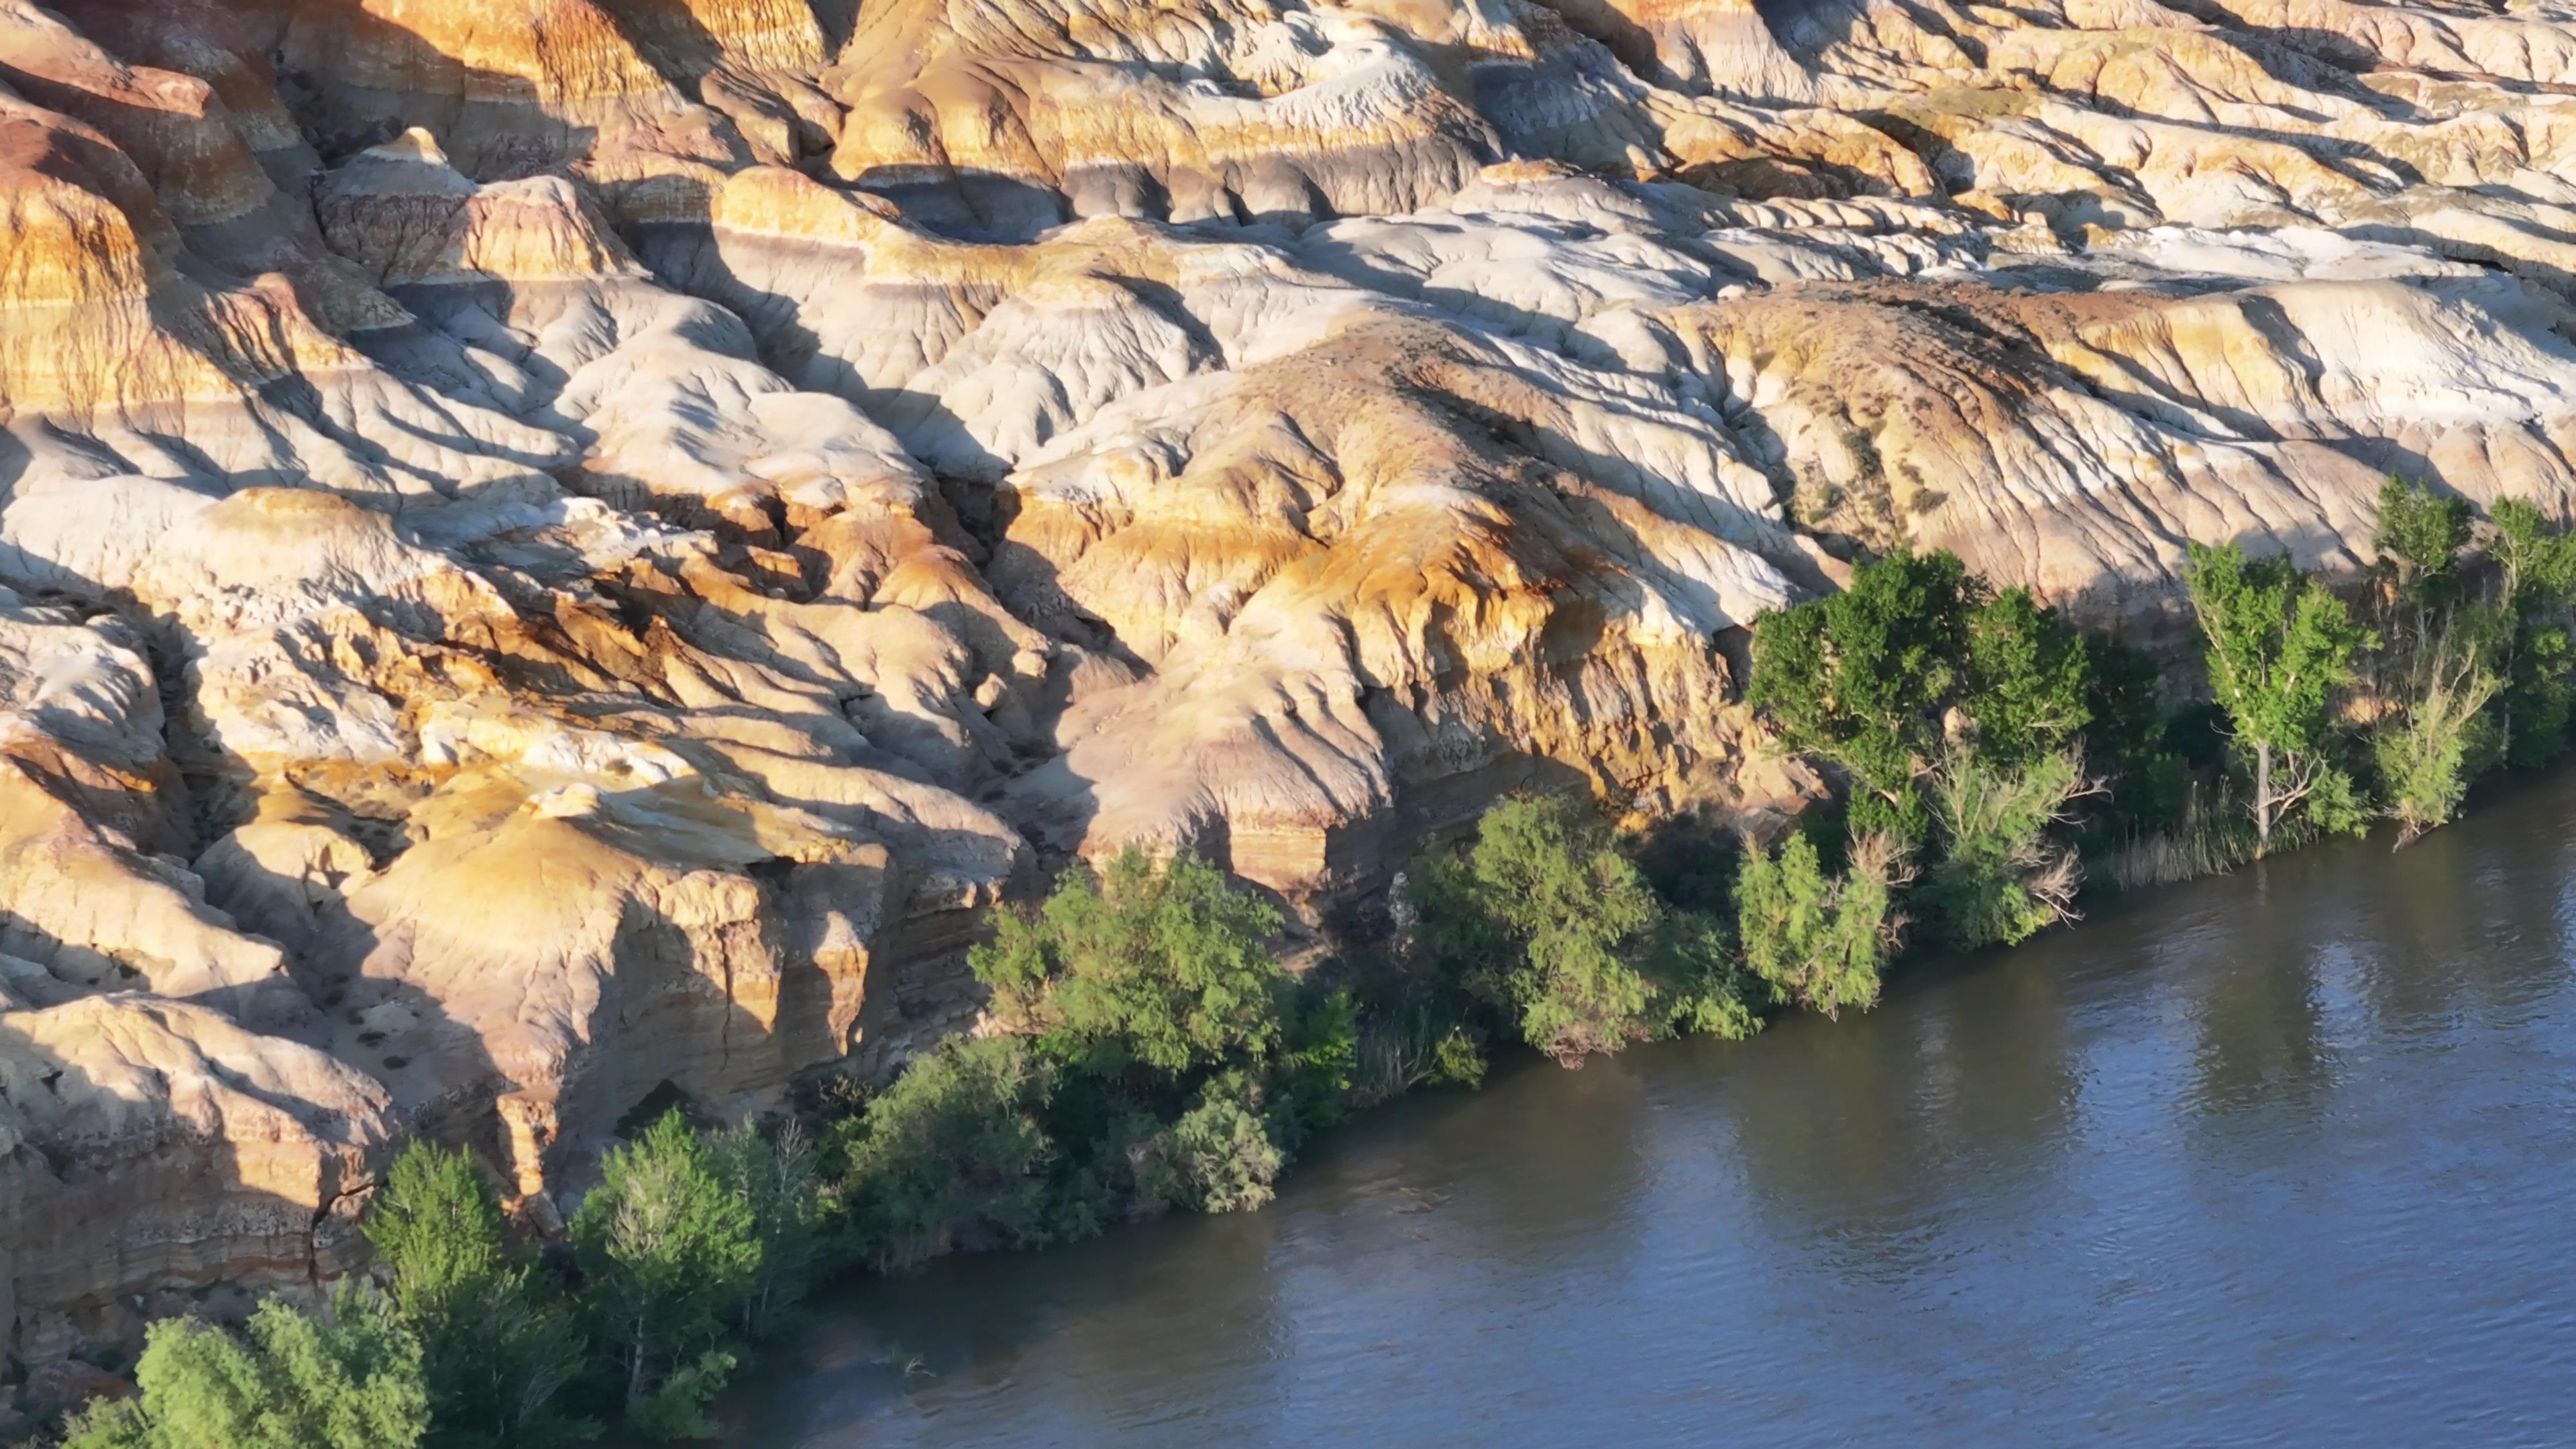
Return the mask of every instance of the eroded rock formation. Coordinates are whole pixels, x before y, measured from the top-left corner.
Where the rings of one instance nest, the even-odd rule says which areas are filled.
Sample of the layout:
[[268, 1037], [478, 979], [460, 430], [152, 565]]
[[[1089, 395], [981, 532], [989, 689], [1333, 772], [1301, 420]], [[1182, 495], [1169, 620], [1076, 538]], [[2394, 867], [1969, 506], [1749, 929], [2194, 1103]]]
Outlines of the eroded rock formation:
[[2387, 472], [2564, 509], [2576, 484], [2576, 14], [2550, 4], [2075, 3], [1385, 0], [78, 0], [0, 0], [0, 1215], [15, 1358], [51, 1362], [178, 1294], [317, 1286], [355, 1261], [346, 1226], [406, 1133], [474, 1142], [541, 1218], [627, 1110], [666, 1082], [721, 1112], [772, 1102], [802, 1072], [881, 1065], [974, 1012], [955, 962], [981, 911], [1064, 858], [1134, 841], [1205, 851], [1318, 923], [1418, 843], [1517, 786], [1591, 788], [1638, 812], [1794, 810], [1818, 785], [1766, 751], [1733, 686], [1745, 623], [1836, 580], [1859, 550], [1942, 545], [2087, 617], [2149, 638], [2167, 629], [2185, 541], [2237, 539], [2337, 568], [2366, 558], [2369, 499]]

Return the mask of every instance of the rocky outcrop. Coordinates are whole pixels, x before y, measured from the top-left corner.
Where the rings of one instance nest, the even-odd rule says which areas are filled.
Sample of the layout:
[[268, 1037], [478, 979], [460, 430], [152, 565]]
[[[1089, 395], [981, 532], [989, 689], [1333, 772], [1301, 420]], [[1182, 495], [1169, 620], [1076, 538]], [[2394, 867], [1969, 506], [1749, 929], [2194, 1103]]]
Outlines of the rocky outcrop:
[[[1864, 550], [1931, 545], [2140, 638], [2168, 632], [2185, 543], [2233, 538], [2333, 569], [2366, 561], [2370, 496], [2395, 471], [2473, 498], [2576, 502], [2576, 23], [2546, 5], [1816, 3], [1667, 0], [1441, 3], [681, 0], [0, 0], [0, 1034], [13, 1340], [22, 1364], [50, 1362], [179, 1293], [320, 1283], [347, 1267], [345, 1232], [388, 1143], [420, 1131], [477, 1145], [541, 1220], [633, 1105], [667, 1084], [720, 1112], [758, 1109], [807, 1071], [878, 1069], [976, 1010], [956, 964], [982, 910], [1065, 859], [1139, 841], [1206, 852], [1317, 927], [1416, 847], [1515, 787], [1590, 789], [1638, 815], [1795, 811], [1820, 787], [1766, 748], [1735, 687], [1745, 624], [1836, 581]], [[81, 1206], [114, 1191], [157, 1206], [124, 1220]]]
[[[363, 1204], [401, 1127], [384, 1088], [362, 1071], [315, 1049], [250, 1031], [214, 1008], [121, 991], [33, 1010], [16, 997], [0, 1013], [0, 1285], [13, 1318], [12, 1353], [22, 1362], [52, 1361], [86, 1344], [132, 1340], [146, 1318], [184, 1310], [213, 1291], [280, 1293], [311, 1304], [329, 1282], [364, 1264], [364, 1245], [356, 1230]], [[37, 968], [0, 957], [14, 978]]]

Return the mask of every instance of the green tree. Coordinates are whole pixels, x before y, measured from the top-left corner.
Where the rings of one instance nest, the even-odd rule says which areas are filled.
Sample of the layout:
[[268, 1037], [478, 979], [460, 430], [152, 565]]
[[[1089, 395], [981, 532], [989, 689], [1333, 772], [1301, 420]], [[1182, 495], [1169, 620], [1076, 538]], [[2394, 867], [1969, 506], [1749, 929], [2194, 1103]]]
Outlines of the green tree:
[[737, 1311], [737, 1325], [744, 1337], [757, 1340], [773, 1330], [780, 1315], [800, 1297], [804, 1286], [824, 1260], [825, 1225], [830, 1206], [822, 1179], [819, 1155], [800, 1123], [791, 1116], [769, 1134], [748, 1123], [713, 1135], [705, 1145], [716, 1173], [727, 1189], [749, 1207], [759, 1248], [757, 1265], [746, 1282]]
[[1739, 937], [1748, 971], [1768, 986], [1776, 1001], [1819, 1011], [1831, 1019], [1846, 1009], [1866, 1010], [1878, 1000], [1882, 968], [1894, 950], [1904, 924], [1893, 903], [1900, 878], [1896, 848], [1885, 835], [1865, 836], [1854, 844], [1848, 871], [1838, 879], [1826, 871], [1814, 841], [1794, 831], [1775, 855], [1749, 841], [1737, 884]]
[[1764, 616], [1756, 625], [1747, 699], [1770, 719], [1786, 747], [1839, 765], [1852, 781], [1851, 824], [1861, 834], [1889, 831], [1908, 849], [1925, 841], [1930, 822], [1920, 779], [1957, 725], [1965, 725], [1989, 758], [2011, 766], [2065, 747], [2090, 721], [2089, 657], [2082, 638], [2054, 611], [2040, 606], [2025, 589], [1996, 592], [1950, 553], [1899, 553], [1857, 569], [1847, 590]]
[[2475, 510], [2466, 499], [2434, 493], [2429, 487], [2390, 476], [2377, 497], [2374, 542], [2381, 564], [2402, 597], [2439, 602], [2455, 579], [2454, 564], [2457, 552], [2469, 542]]
[[165, 1320], [150, 1327], [138, 1367], [139, 1399], [97, 1403], [71, 1421], [66, 1449], [408, 1449], [420, 1443], [429, 1421], [420, 1345], [380, 1298], [344, 1291], [324, 1318], [309, 1317], [274, 1299], [259, 1305], [241, 1337], [190, 1319]]
[[2399, 824], [2398, 848], [2456, 817], [2473, 775], [2495, 755], [2494, 730], [2482, 712], [2498, 690], [2498, 679], [2483, 666], [2479, 650], [2447, 631], [2414, 650], [2397, 688], [2398, 708], [2375, 724], [2371, 738], [2373, 756], [2387, 797], [2385, 813]]
[[2083, 876], [2075, 851], [2049, 834], [2072, 798], [2090, 788], [2072, 752], [2042, 756], [2013, 768], [1991, 765], [1972, 750], [1960, 749], [1948, 756], [1934, 775], [1931, 799], [1945, 845], [1944, 856], [1927, 871], [1917, 895], [1928, 905], [1928, 917], [1948, 943], [1959, 949], [2016, 943], [2049, 926], [2074, 917], [2074, 901]]
[[2207, 646], [2207, 666], [2215, 696], [2231, 720], [2237, 747], [2251, 757], [2255, 776], [2250, 804], [2260, 859], [2280, 824], [2297, 811], [2326, 829], [2353, 828], [2361, 819], [2350, 778], [2334, 760], [2333, 703], [2354, 676], [2354, 655], [2377, 644], [2376, 635], [2351, 621], [2346, 604], [2279, 554], [2252, 561], [2234, 544], [2214, 548], [2193, 544], [2184, 576]]
[[1687, 980], [1657, 979], [1655, 965], [1689, 959], [1687, 953], [1657, 950], [1663, 911], [1639, 869], [1618, 850], [1608, 827], [1585, 803], [1562, 797], [1523, 797], [1503, 802], [1486, 813], [1474, 848], [1463, 858], [1434, 854], [1407, 869], [1407, 901], [1418, 920], [1415, 943], [1450, 979], [1516, 1025], [1525, 1041], [1564, 1064], [1673, 1031], [1678, 1025], [1722, 1023], [1724, 1013], [1708, 1009], [1709, 973], [1694, 960]]
[[1263, 1061], [1278, 1047], [1286, 1027], [1291, 983], [1266, 945], [1282, 923], [1273, 907], [1229, 887], [1222, 872], [1187, 854], [1159, 868], [1141, 848], [1130, 845], [1096, 879], [1077, 869], [1036, 913], [1001, 912], [995, 939], [969, 954], [976, 975], [992, 990], [996, 1015], [1035, 1036], [1041, 1051], [1097, 1074], [1114, 1075], [1133, 1064], [1174, 1077], [1240, 1060]]
[[607, 1151], [601, 1183], [583, 1200], [569, 1227], [585, 1280], [585, 1292], [622, 1372], [624, 1401], [631, 1421], [663, 1435], [703, 1432], [703, 1406], [722, 1385], [727, 1322], [751, 1291], [760, 1266], [760, 1233], [751, 1206], [725, 1182], [706, 1143], [674, 1108], [630, 1144]]
[[2504, 635], [2495, 666], [2501, 680], [2497, 702], [2507, 758], [2517, 767], [2544, 764], [2565, 749], [2571, 717], [2576, 717], [2576, 641], [2569, 627], [2569, 599], [2576, 594], [2576, 540], [2525, 499], [2502, 499], [2490, 511], [2495, 533], [2489, 551], [2497, 571]]
[[951, 1039], [912, 1062], [894, 1083], [871, 1099], [863, 1115], [839, 1128], [839, 1152], [847, 1165], [843, 1185], [857, 1254], [883, 1271], [903, 1270], [959, 1248], [1011, 1245], [1043, 1237], [1050, 1205], [1049, 1171], [1058, 1154], [1041, 1120], [1055, 1086], [1055, 1069], [1016, 1038]]
[[387, 1271], [396, 1312], [422, 1345], [431, 1428], [423, 1443], [430, 1449], [531, 1449], [580, 1442], [596, 1436], [596, 1426], [554, 1410], [556, 1392], [581, 1368], [583, 1342], [561, 1312], [540, 1300], [529, 1264], [511, 1250], [497, 1194], [466, 1152], [415, 1140], [395, 1163], [363, 1229]]

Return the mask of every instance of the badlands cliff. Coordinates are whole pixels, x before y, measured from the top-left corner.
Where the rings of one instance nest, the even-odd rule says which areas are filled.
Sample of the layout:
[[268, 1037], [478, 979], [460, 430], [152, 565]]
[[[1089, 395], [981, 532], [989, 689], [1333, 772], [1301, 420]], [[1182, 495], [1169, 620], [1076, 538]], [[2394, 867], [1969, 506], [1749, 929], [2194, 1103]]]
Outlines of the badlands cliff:
[[2388, 472], [2565, 509], [2576, 476], [2576, 9], [2553, 0], [2051, 0], [2011, 9], [1945, 0], [1187, 0], [0, 0], [0, 1284], [16, 1363], [39, 1368], [210, 1292], [312, 1289], [357, 1263], [349, 1225], [392, 1145], [415, 1132], [476, 1144], [542, 1222], [625, 1111], [666, 1082], [721, 1111], [773, 1102], [800, 1073], [878, 1067], [974, 1013], [953, 961], [981, 911], [1067, 856], [1137, 840], [1201, 850], [1321, 924], [1418, 841], [1516, 785], [1587, 786], [1642, 812], [1792, 810], [1817, 784], [1763, 751], [1733, 688], [1741, 625], [1897, 542], [1948, 548], [2098, 624], [2163, 635], [2185, 541], [2236, 539], [2332, 568], [2364, 561], [2370, 498]]

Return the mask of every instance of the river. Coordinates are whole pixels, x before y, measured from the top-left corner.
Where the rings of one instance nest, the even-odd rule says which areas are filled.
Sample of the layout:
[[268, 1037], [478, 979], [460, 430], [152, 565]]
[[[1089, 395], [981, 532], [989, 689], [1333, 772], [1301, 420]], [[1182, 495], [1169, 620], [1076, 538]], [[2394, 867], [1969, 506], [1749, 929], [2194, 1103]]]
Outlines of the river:
[[1500, 1072], [1481, 1093], [1419, 1096], [1334, 1133], [1293, 1170], [1274, 1205], [1256, 1214], [1178, 1218], [1059, 1250], [958, 1260], [837, 1293], [802, 1340], [772, 1353], [726, 1407], [736, 1449], [926, 1446], [1753, 1445], [2566, 1445], [2576, 1437], [2576, 775], [2562, 772], [2392, 856], [2380, 840], [2322, 846], [2231, 877], [2137, 895], [2024, 948], [1911, 966], [1866, 1017], [1781, 1019], [1749, 1043], [1665, 1043], [1571, 1072], [1535, 1064]]

